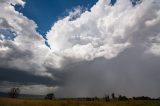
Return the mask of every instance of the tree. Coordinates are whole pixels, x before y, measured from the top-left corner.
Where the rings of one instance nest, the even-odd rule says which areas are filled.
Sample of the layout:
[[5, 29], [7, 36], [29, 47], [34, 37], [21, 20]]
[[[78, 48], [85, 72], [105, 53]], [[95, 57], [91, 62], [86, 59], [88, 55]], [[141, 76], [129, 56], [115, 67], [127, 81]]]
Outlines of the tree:
[[123, 96], [119, 95], [118, 100], [122, 100], [120, 101], [124, 100], [128, 100], [129, 99], [125, 96]]
[[10, 93], [9, 91], [9, 96], [12, 98], [17, 98], [18, 97], [20, 93], [20, 89], [18, 88], [11, 88]]
[[111, 95], [113, 100], [114, 98], [115, 100], [115, 94], [113, 93]]
[[151, 98], [149, 97], [143, 96], [139, 96], [141, 97], [133, 97], [134, 100], [151, 100]]
[[51, 99], [55, 98], [54, 93], [50, 93], [46, 95], [45, 98], [46, 99], [53, 100]]
[[104, 101], [110, 101], [109, 96], [110, 95], [105, 95], [104, 99], [106, 100]]

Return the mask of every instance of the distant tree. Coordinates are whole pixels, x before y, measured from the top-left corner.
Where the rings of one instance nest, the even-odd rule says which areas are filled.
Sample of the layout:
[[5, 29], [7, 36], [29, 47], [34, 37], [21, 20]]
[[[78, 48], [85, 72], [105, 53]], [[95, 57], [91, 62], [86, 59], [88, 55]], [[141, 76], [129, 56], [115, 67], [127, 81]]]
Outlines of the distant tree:
[[129, 99], [125, 96], [123, 96], [119, 95], [118, 100], [127, 100]]
[[99, 99], [96, 95], [94, 98], [93, 96], [93, 100], [99, 100]]
[[151, 98], [149, 97], [144, 96], [140, 96], [138, 97], [133, 97], [133, 100], [151, 100]]
[[50, 93], [46, 95], [45, 98], [46, 99], [47, 99], [51, 100], [55, 98], [55, 97], [54, 93]]
[[110, 95], [105, 95], [104, 99], [106, 100], [104, 101], [110, 101], [109, 96]]
[[113, 100], [114, 98], [115, 100], [115, 94], [113, 93], [111, 95]]
[[94, 98], [86, 97], [88, 98], [85, 98], [86, 101], [94, 101]]
[[156, 99], [156, 100], [160, 100], [160, 97], [159, 97], [157, 98]]
[[12, 98], [17, 98], [18, 97], [20, 93], [20, 89], [18, 88], [11, 88], [10, 93], [9, 91], [9, 96]]

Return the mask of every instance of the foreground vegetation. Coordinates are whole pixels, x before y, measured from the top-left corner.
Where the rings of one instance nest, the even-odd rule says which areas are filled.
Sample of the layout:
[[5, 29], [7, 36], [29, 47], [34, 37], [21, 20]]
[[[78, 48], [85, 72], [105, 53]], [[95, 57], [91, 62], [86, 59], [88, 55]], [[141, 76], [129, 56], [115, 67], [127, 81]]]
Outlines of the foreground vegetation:
[[38, 99], [40, 100], [26, 99], [6, 98], [0, 98], [0, 106], [160, 106], [160, 101], [158, 100], [133, 100], [119, 101], [115, 100], [107, 101], [107, 102], [104, 100], [96, 100], [92, 101], [80, 100], [73, 99], [59, 100], [42, 100]]

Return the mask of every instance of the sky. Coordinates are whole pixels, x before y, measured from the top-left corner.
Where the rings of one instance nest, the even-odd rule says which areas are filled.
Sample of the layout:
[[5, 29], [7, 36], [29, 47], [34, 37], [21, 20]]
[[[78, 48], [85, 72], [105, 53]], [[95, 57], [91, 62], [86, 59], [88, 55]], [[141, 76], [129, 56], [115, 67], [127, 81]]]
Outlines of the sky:
[[160, 1], [156, 0], [77, 0], [72, 1], [62, 0], [50, 0], [46, 1], [42, 0], [37, 1], [35, 0], [0, 0], [0, 79], [0, 92], [8, 92], [13, 87], [19, 87], [22, 94], [28, 94], [43, 95], [54, 92], [56, 97], [101, 97], [114, 92], [117, 96], [120, 94], [130, 97], [137, 96], [141, 96], [160, 97], [160, 87], [159, 83], [160, 77], [160, 29]]
[[46, 3], [46, 0], [39, 0], [38, 2], [34, 0], [35, 1], [32, 1], [28, 0], [26, 3], [24, 8], [21, 7], [23, 6], [16, 6], [16, 10], [22, 13], [30, 19], [34, 20], [38, 26], [38, 28], [37, 30], [44, 36], [50, 29], [54, 23], [56, 21], [60, 18], [63, 18], [66, 14], [67, 16], [68, 12], [79, 6], [86, 8], [88, 8], [88, 9], [95, 4], [97, 0], [81, 0], [71, 1], [61, 0], [47, 1]]

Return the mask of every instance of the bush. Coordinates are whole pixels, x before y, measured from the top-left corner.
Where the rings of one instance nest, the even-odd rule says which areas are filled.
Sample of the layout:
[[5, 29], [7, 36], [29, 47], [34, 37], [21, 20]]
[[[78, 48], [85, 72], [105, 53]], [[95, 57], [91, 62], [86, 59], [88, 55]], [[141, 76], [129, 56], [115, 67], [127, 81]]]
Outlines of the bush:
[[129, 99], [125, 96], [122, 96], [120, 94], [118, 100], [122, 101], [123, 100], [127, 100]]
[[20, 93], [20, 89], [18, 88], [12, 88], [9, 93], [9, 96], [12, 98], [17, 98], [18, 97]]
[[151, 98], [149, 97], [142, 96], [138, 97], [133, 97], [133, 100], [151, 100]]
[[51, 100], [55, 98], [54, 93], [50, 93], [46, 95], [45, 98], [46, 99], [47, 99]]
[[106, 100], [104, 101], [110, 101], [109, 96], [110, 95], [105, 95], [104, 99]]

